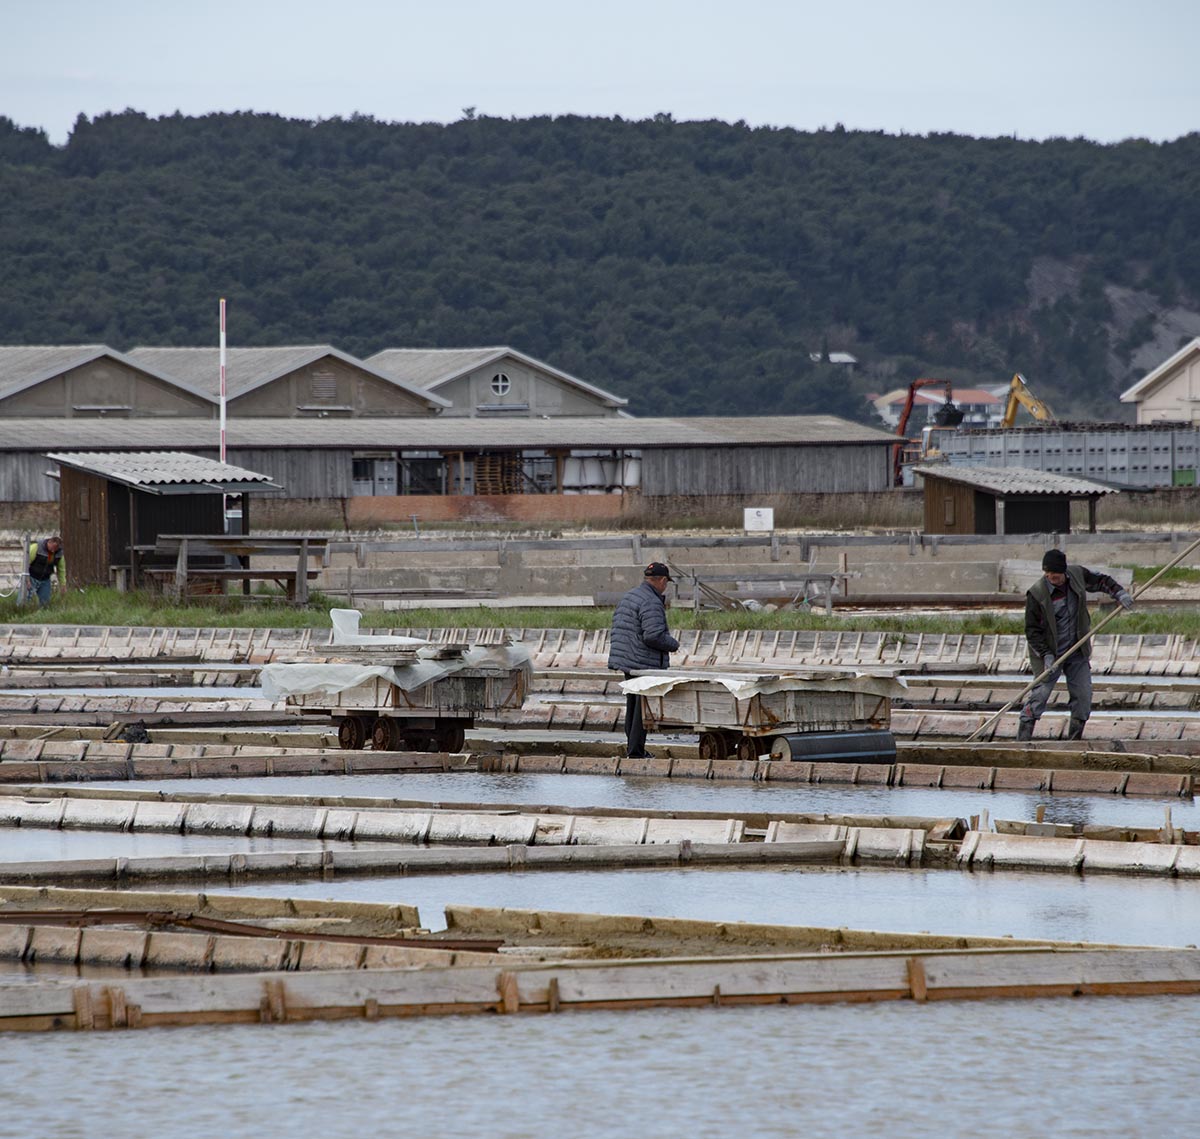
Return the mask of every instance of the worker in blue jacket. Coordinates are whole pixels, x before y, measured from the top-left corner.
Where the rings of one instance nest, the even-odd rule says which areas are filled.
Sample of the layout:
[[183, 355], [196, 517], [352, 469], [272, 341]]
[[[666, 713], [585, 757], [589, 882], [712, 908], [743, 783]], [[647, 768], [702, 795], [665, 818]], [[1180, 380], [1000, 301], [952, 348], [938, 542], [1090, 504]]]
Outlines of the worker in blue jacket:
[[[669, 664], [669, 653], [678, 650], [679, 642], [670, 634], [666, 618], [665, 590], [672, 579], [667, 565], [656, 561], [645, 566], [642, 582], [623, 596], [613, 613], [608, 668], [622, 672], [627, 680], [636, 672], [666, 668]], [[642, 720], [640, 695], [626, 694], [625, 732], [627, 740], [627, 755], [631, 758], [646, 758], [648, 754], [645, 749], [646, 732]]]
[[[1052, 667], [1059, 657], [1088, 634], [1091, 626], [1086, 600], [1087, 592], [1106, 592], [1128, 610], [1133, 608], [1133, 598], [1117, 581], [1108, 575], [1095, 573], [1082, 566], [1068, 565], [1065, 554], [1059, 549], [1046, 551], [1042, 562], [1043, 576], [1026, 594], [1025, 628], [1031, 666], [1035, 676]], [[1087, 640], [1029, 693], [1019, 715], [1018, 741], [1031, 741], [1036, 722], [1044, 712], [1052, 690], [1060, 675], [1066, 674], [1069, 697], [1070, 721], [1067, 739], [1080, 740], [1091, 710], [1092, 690], [1090, 663], [1091, 641]]]
[[65, 589], [65, 558], [61, 539], [58, 535], [31, 542], [28, 549], [28, 572], [33, 593], [37, 596], [40, 608], [47, 606], [50, 602], [55, 576], [60, 589]]

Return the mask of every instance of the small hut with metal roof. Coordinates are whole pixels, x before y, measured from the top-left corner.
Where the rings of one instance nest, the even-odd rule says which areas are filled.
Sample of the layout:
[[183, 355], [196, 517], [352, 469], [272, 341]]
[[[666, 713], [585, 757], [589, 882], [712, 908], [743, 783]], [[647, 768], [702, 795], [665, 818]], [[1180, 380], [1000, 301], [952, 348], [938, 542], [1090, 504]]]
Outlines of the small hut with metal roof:
[[134, 547], [155, 545], [160, 534], [221, 534], [225, 529], [224, 505], [225, 495], [241, 495], [243, 532], [248, 532], [248, 493], [282, 489], [267, 476], [219, 461], [182, 452], [50, 452], [47, 457], [60, 465], [60, 530], [67, 553], [69, 583], [73, 586], [92, 584], [109, 585], [129, 573], [130, 582], [137, 564]]
[[1088, 503], [1088, 532], [1096, 531], [1096, 502], [1103, 495], [1117, 492], [1111, 487], [1083, 479], [1022, 468], [959, 467], [946, 464], [928, 464], [912, 468], [914, 475], [922, 478], [924, 493], [924, 532], [928, 534], [978, 534], [1069, 533], [1071, 529], [1071, 502], [1078, 499]]

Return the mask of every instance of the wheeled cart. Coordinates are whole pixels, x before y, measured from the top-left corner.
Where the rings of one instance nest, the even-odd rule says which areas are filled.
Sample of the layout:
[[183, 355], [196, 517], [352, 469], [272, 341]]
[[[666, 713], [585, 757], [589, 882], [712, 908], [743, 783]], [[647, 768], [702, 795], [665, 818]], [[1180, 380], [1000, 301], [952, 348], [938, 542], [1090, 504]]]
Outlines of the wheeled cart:
[[798, 743], [785, 750], [783, 741], [792, 737], [854, 735], [859, 742], [848, 750], [860, 758], [895, 750], [889, 731], [891, 698], [903, 694], [904, 686], [892, 677], [848, 672], [703, 674], [689, 673], [644, 674], [621, 684], [625, 693], [636, 693], [641, 697], [643, 721], [648, 731], [691, 730], [698, 733], [700, 758], [717, 760], [735, 757], [748, 761], [775, 749], [783, 757], [802, 751]]
[[336, 724], [339, 744], [342, 749], [362, 749], [369, 740], [374, 750], [397, 750], [455, 752], [462, 750], [466, 730], [474, 725], [475, 716], [521, 706], [526, 690], [526, 672], [521, 667], [476, 665], [464, 667], [448, 675], [408, 689], [388, 676], [374, 676], [334, 694], [319, 692], [288, 695], [287, 704], [302, 715], [326, 717]]
[[261, 672], [263, 689], [268, 698], [282, 700], [299, 715], [329, 718], [336, 725], [339, 745], [344, 749], [361, 749], [369, 742], [375, 750], [461, 751], [467, 729], [473, 726], [476, 717], [522, 706], [532, 673], [528, 651], [519, 645], [457, 646], [435, 647], [410, 638], [357, 634], [358, 611], [333, 609], [335, 640], [328, 654], [296, 662], [266, 665]]

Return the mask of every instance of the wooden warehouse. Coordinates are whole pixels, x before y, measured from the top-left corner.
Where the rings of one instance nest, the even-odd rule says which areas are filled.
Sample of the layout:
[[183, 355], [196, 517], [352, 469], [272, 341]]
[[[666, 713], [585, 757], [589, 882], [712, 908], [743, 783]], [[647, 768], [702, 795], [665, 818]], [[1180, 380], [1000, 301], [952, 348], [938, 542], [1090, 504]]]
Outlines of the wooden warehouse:
[[51, 453], [46, 457], [59, 464], [61, 485], [60, 508], [60, 532], [64, 543], [69, 585], [111, 585], [123, 571], [135, 585], [138, 560], [135, 546], [153, 546], [162, 534], [223, 534], [225, 494], [242, 496], [244, 522], [248, 525], [248, 493], [278, 488], [269, 477], [216, 460], [175, 452], [127, 452], [119, 453]]
[[[372, 506], [371, 518], [407, 520], [419, 505], [422, 517], [440, 517], [439, 510], [469, 498], [507, 499], [531, 517], [530, 500], [539, 499], [547, 509], [556, 498], [560, 517], [608, 517], [620, 512], [622, 498], [758, 497], [794, 493], [878, 492], [889, 489], [892, 434], [828, 416], [650, 419], [593, 416], [491, 421], [477, 418], [231, 419], [227, 432], [228, 460], [286, 485], [288, 499], [333, 499]], [[44, 455], [47, 449], [117, 451], [164, 447], [207, 455], [216, 454], [217, 438], [211, 420], [0, 420], [0, 502], [52, 501], [58, 496], [55, 482], [46, 476]]]
[[958, 467], [945, 464], [933, 464], [915, 467], [912, 472], [924, 482], [924, 532], [928, 534], [982, 534], [1069, 533], [1071, 529], [1071, 501], [1080, 500], [1088, 502], [1089, 533], [1096, 530], [1096, 502], [1103, 494], [1116, 493], [1112, 488], [1082, 479], [1019, 468]]
[[[380, 416], [434, 416], [449, 408], [449, 401], [434, 393], [422, 390], [328, 344], [275, 347], [231, 348], [227, 351], [226, 390], [229, 414], [234, 417], [350, 418]], [[173, 378], [178, 384], [206, 393], [216, 408], [219, 397], [220, 357], [217, 347], [137, 347], [127, 357], [136, 364]]]

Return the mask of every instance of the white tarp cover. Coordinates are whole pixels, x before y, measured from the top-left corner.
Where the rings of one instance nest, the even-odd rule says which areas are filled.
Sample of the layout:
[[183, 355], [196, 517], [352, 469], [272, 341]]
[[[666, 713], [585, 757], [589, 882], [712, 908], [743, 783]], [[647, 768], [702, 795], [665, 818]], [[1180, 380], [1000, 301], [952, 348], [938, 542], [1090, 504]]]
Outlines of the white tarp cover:
[[332, 628], [331, 645], [367, 645], [415, 648], [428, 645], [430, 642], [417, 638], [378, 634], [360, 634], [358, 631], [362, 613], [355, 609], [333, 608], [329, 610]]
[[531, 659], [528, 649], [520, 645], [472, 648], [460, 657], [442, 660], [422, 659], [402, 665], [341, 663], [298, 663], [265, 665], [261, 670], [261, 685], [265, 698], [272, 700], [282, 700], [289, 696], [323, 693], [331, 697], [378, 677], [396, 685], [406, 693], [463, 670], [487, 667], [531, 671]]
[[746, 674], [678, 673], [643, 675], [620, 683], [623, 693], [651, 696], [663, 696], [682, 684], [707, 683], [722, 686], [738, 699], [748, 699], [755, 695], [791, 690], [817, 692], [861, 692], [876, 696], [899, 697], [905, 694], [908, 687], [902, 678], [854, 672], [832, 677], [827, 673], [794, 672], [786, 674]]

